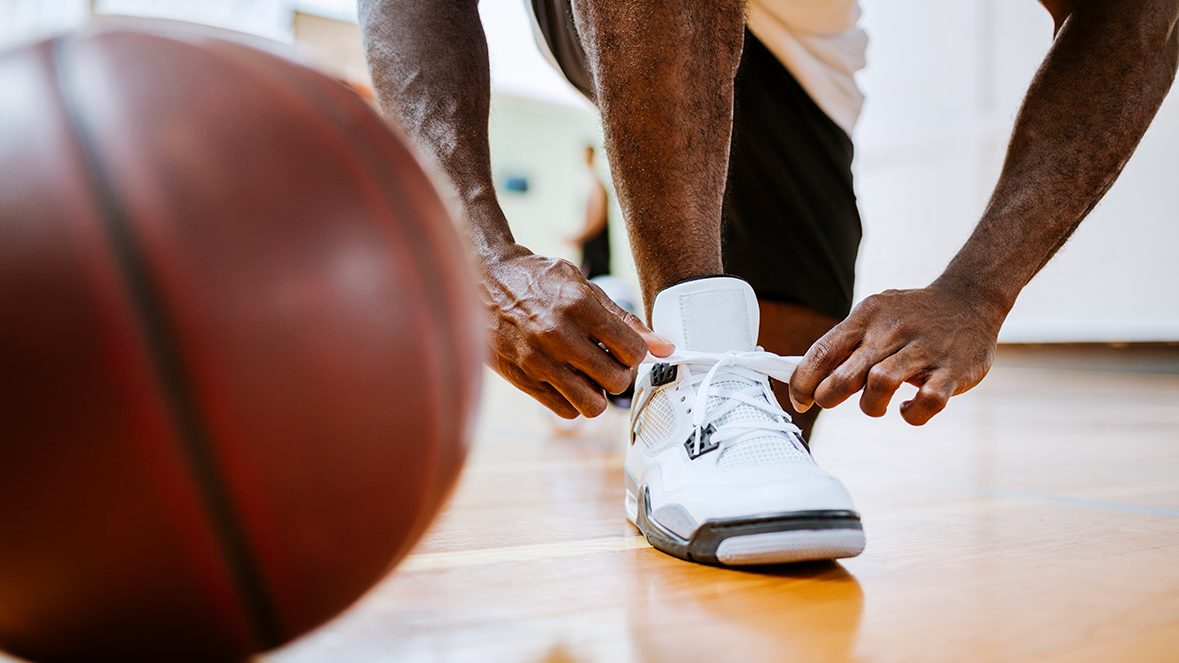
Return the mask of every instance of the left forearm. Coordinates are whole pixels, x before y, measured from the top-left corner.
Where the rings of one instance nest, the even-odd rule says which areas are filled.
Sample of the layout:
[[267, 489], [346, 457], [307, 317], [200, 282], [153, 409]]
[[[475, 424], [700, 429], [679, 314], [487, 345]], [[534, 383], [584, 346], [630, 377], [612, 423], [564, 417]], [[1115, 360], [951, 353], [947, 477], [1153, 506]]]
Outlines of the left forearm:
[[1094, 0], [1073, 3], [1073, 12], [1060, 31], [1054, 45], [1032, 83], [1016, 121], [1002, 173], [977, 229], [934, 285], [951, 287], [965, 296], [991, 304], [1000, 318], [1010, 309], [1021, 289], [1047, 262], [1110, 187], [1137, 146], [1173, 82], [1179, 51], [1175, 17], [1179, 16], [1179, 0]]
[[986, 376], [994, 359], [999, 329], [1019, 292], [1044, 265], [1109, 188], [1136, 147], [1174, 79], [1179, 44], [1174, 33], [1179, 0], [1051, 0], [1046, 3], [1058, 19], [1070, 10], [1052, 49], [1034, 79], [1018, 117], [999, 182], [976, 230], [942, 275], [928, 288], [888, 291], [866, 298], [846, 319], [814, 343], [790, 379], [790, 397], [799, 413], [816, 404], [830, 409], [861, 390], [860, 408], [871, 416], [882, 416], [902, 383], [919, 386], [917, 394], [899, 407], [904, 420], [922, 426], [945, 407], [950, 398], [973, 388]]

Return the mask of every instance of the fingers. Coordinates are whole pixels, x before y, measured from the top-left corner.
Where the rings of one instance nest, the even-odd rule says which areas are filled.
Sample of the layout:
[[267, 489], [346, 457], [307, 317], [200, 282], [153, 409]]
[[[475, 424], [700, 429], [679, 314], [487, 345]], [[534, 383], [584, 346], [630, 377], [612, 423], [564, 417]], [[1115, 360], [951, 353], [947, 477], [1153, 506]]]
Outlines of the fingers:
[[928, 369], [924, 357], [909, 346], [871, 367], [867, 373], [863, 393], [860, 399], [860, 408], [866, 414], [873, 417], [880, 417], [884, 415], [898, 388], [903, 384]]
[[[550, 339], [560, 338], [559, 345], [548, 354], [588, 379], [601, 390], [613, 393], [623, 393], [630, 385], [633, 378], [632, 370], [647, 354], [647, 344], [622, 318], [628, 314], [609, 299], [595, 284], [588, 283], [593, 294], [572, 310], [574, 316], [561, 331], [550, 333]], [[562, 374], [552, 381], [559, 389], [568, 376]]]
[[550, 384], [536, 381], [528, 377], [521, 369], [510, 363], [501, 363], [496, 369], [505, 379], [559, 416], [566, 419], [572, 419], [577, 417], [579, 413], [578, 409], [571, 404], [554, 388]]
[[[574, 417], [578, 413], [590, 418], [598, 416], [606, 409], [607, 401], [602, 387], [584, 374], [561, 361], [552, 359], [551, 356], [569, 356], [568, 352], [543, 351], [534, 349], [520, 356], [513, 367], [524, 376], [524, 380], [535, 385], [545, 385], [550, 389], [554, 390], [570, 405], [575, 409]], [[586, 354], [595, 352], [605, 357], [605, 353], [597, 346], [586, 340], [576, 351]]]
[[571, 354], [568, 359], [570, 367], [582, 373], [606, 391], [613, 394], [623, 393], [631, 384], [633, 377], [631, 369], [617, 361], [612, 355], [604, 350], [591, 339], [586, 339], [586, 346], [578, 348], [579, 351]]
[[631, 367], [637, 365], [647, 354], [647, 343], [622, 317], [627, 314], [609, 299], [594, 284], [588, 284], [592, 293], [582, 290], [582, 296], [565, 307], [556, 319], [521, 350], [504, 357], [503, 363], [512, 364], [501, 372], [520, 388], [561, 416], [572, 418], [577, 416], [596, 417], [607, 408], [605, 392], [622, 393], [629, 387], [633, 378]]
[[656, 357], [666, 357], [671, 355], [675, 350], [675, 346], [673, 342], [657, 334], [651, 330], [636, 316], [625, 311], [624, 322], [643, 338], [649, 352]]
[[853, 316], [831, 330], [812, 345], [799, 365], [794, 371], [789, 384], [790, 399], [796, 411], [801, 413], [807, 411], [815, 401], [815, 393], [820, 384], [851, 355], [862, 338], [862, 327]]
[[561, 416], [573, 417], [579, 413], [589, 417], [600, 415], [608, 405], [604, 391], [625, 392], [631, 381], [631, 368], [639, 364], [652, 348], [658, 352], [670, 352], [672, 348], [607, 297], [599, 287], [586, 281], [577, 268], [567, 261], [544, 258], [526, 252], [488, 267], [483, 290], [496, 317], [490, 336], [500, 374]]
[[553, 388], [582, 415], [588, 418], [593, 418], [598, 416], [606, 410], [608, 403], [602, 388], [584, 375], [566, 367], [547, 382]]
[[927, 380], [922, 384], [914, 398], [901, 404], [900, 411], [902, 416], [909, 424], [917, 426], [924, 425], [935, 415], [942, 411], [951, 397], [957, 393], [958, 384], [947, 369], [941, 369], [933, 372]]
[[[521, 367], [509, 362], [501, 362], [496, 370], [510, 382], [563, 418], [573, 419], [580, 415], [592, 418], [602, 414], [608, 405], [602, 387], [593, 380], [580, 372], [569, 367], [546, 361], [538, 355], [531, 355]], [[625, 383], [618, 391], [623, 392], [629, 384], [629, 371], [618, 368], [626, 374]], [[605, 352], [598, 352], [605, 358]]]
[[637, 366], [648, 352], [658, 357], [665, 357], [674, 352], [674, 344], [650, 330], [638, 317], [619, 306], [604, 293], [596, 284], [589, 283], [599, 302], [610, 315], [594, 330], [595, 336], [620, 362], [629, 367]]
[[862, 346], [858, 348], [841, 364], [834, 369], [815, 389], [814, 402], [822, 408], [833, 408], [864, 388], [869, 371], [880, 358], [876, 349], [869, 346]]

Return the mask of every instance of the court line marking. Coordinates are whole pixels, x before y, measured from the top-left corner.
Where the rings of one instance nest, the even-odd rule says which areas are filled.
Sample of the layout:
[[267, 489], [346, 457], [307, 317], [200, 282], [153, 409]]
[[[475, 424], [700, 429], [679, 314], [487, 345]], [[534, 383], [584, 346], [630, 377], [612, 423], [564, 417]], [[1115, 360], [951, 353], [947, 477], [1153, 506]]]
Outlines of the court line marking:
[[616, 469], [621, 471], [624, 462], [621, 457], [604, 457], [595, 459], [547, 460], [493, 461], [485, 461], [475, 460], [464, 469], [464, 473], [473, 475], [514, 473], [535, 474], [543, 470], [549, 470], [592, 471], [599, 472], [605, 469]]
[[1179, 518], [1179, 509], [1128, 504], [1081, 498], [1072, 497], [1012, 489], [980, 487], [977, 492], [986, 496], [1005, 497], [1050, 502], [1110, 510], [1114, 510], [1139, 514], [1172, 518]]
[[[607, 552], [622, 552], [652, 547], [641, 534], [581, 540], [430, 553], [411, 554], [399, 567], [400, 572], [405, 572], [461, 568], [522, 561], [539, 561]], [[981, 487], [972, 492], [993, 497], [1050, 502], [1179, 519], [1179, 509], [1133, 505], [1009, 489]]]
[[577, 556], [605, 552], [620, 552], [651, 547], [643, 536], [637, 534], [632, 536], [621, 536], [575, 541], [520, 545], [481, 549], [417, 554], [410, 555], [398, 568], [401, 572], [469, 567], [508, 562], [533, 561]]

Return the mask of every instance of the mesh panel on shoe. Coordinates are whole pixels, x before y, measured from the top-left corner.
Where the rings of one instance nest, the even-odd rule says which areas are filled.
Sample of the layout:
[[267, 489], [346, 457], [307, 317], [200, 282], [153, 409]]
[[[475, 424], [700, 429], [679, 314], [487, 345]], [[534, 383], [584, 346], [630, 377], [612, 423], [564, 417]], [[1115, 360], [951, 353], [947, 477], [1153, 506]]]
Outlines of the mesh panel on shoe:
[[675, 424], [675, 417], [669, 394], [669, 390], [665, 389], [653, 395], [643, 411], [638, 430], [638, 436], [641, 440], [647, 453], [654, 454], [672, 442], [671, 436], [674, 432]]
[[[790, 435], [783, 433], [767, 432], [765, 436], [753, 437], [734, 443], [728, 443], [723, 446], [717, 461], [718, 467], [725, 468], [757, 467], [775, 463], [798, 462], [813, 462], [809, 454]], [[732, 411], [714, 421], [717, 429], [729, 423], [749, 421], [765, 421], [769, 415], [747, 404], [742, 403]], [[714, 395], [710, 395], [708, 408], [719, 407], [724, 402], [723, 393], [729, 391], [737, 391], [748, 387], [750, 383], [742, 380], [721, 380], [713, 383]]]

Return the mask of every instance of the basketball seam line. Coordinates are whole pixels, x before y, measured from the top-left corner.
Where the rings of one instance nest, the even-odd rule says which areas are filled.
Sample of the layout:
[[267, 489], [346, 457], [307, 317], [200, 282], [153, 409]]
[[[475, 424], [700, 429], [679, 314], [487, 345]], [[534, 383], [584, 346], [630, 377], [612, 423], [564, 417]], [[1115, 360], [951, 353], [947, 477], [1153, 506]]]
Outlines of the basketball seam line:
[[87, 127], [66, 74], [70, 70], [65, 52], [65, 40], [59, 36], [50, 43], [52, 67], [68, 122], [91, 174], [92, 188], [111, 248], [138, 317], [138, 325], [146, 341], [148, 357], [153, 366], [156, 380], [163, 389], [168, 410], [178, 438], [181, 454], [203, 502], [205, 512], [248, 618], [251, 634], [260, 646], [269, 648], [283, 641], [282, 629], [246, 540], [244, 529], [234, 513], [228, 491], [220, 476], [207, 432], [202, 427], [195, 398], [189, 391], [180, 349], [173, 344], [166, 315], [144, 259], [135, 242], [128, 215], [121, 205], [112, 182], [108, 180], [99, 149]]

